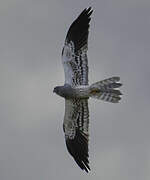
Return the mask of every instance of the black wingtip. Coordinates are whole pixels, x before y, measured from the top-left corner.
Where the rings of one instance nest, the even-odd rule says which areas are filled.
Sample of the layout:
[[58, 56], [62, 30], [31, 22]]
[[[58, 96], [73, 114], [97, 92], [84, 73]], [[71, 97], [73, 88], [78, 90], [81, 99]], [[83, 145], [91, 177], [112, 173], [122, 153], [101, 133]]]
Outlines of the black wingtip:
[[90, 6], [91, 7], [87, 8], [87, 12], [91, 15], [93, 11], [92, 7]]
[[89, 8], [85, 8], [82, 12], [81, 14], [84, 13], [82, 14], [86, 13], [88, 16], [89, 18], [93, 12], [93, 10], [91, 6]]
[[89, 158], [88, 149], [88, 141], [82, 134], [78, 129], [76, 132], [76, 134], [75, 138], [71, 140], [72, 139], [66, 139], [66, 144], [68, 151], [73, 157], [76, 162], [81, 169], [84, 170], [88, 173], [90, 170], [88, 156]]
[[84, 9], [76, 19], [71, 25], [69, 29], [67, 34], [66, 41], [68, 44], [71, 40], [74, 44], [75, 48], [75, 52], [79, 52], [77, 51], [79, 50], [84, 46], [88, 44], [88, 36], [90, 23], [91, 19], [91, 15], [93, 11], [91, 6], [90, 8], [89, 6], [89, 8]]

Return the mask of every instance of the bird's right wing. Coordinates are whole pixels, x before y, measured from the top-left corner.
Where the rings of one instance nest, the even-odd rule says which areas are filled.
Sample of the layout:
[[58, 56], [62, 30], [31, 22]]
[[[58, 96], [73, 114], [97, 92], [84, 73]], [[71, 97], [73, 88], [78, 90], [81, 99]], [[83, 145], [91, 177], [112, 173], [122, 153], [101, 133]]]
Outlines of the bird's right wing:
[[89, 158], [88, 151], [88, 143], [89, 131], [88, 133], [89, 125], [89, 114], [88, 103], [88, 99], [66, 99], [65, 102], [65, 114], [63, 126], [64, 131], [65, 135], [66, 145], [69, 152], [73, 157], [74, 159], [81, 169], [86, 171], [87, 172], [90, 170], [88, 156]]
[[64, 67], [65, 77], [65, 82], [66, 84], [70, 84], [72, 86], [84, 85], [88, 85], [88, 62], [87, 55], [88, 43], [89, 25], [91, 18], [92, 17], [90, 17], [93, 11], [90, 6], [88, 9], [84, 9], [80, 15], [78, 17], [71, 25], [68, 31], [62, 53], [62, 62]]

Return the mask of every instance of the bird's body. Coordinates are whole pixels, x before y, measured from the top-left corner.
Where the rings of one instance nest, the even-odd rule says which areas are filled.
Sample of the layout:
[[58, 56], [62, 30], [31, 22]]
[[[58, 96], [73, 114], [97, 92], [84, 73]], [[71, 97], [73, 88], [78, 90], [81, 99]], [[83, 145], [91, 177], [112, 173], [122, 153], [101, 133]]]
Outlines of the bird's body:
[[65, 86], [58, 86], [54, 88], [54, 92], [60, 96], [67, 99], [78, 98], [80, 99], [89, 98], [89, 86], [87, 85], [75, 87], [72, 87], [68, 84], [63, 85]]
[[64, 68], [65, 78], [65, 82], [63, 86], [58, 86], [54, 88], [54, 92], [61, 97], [65, 98], [65, 114], [64, 118], [63, 127], [65, 135], [66, 145], [69, 152], [72, 155], [79, 167], [87, 172], [90, 170], [88, 156], [89, 158], [88, 150], [89, 130], [88, 132], [89, 126], [89, 118], [88, 99], [93, 98], [100, 99], [108, 102], [119, 103], [121, 92], [115, 88], [120, 88], [121, 84], [117, 82], [121, 79], [118, 77], [114, 77], [99, 81], [90, 85], [88, 83], [88, 60], [87, 55], [88, 45], [89, 23], [91, 19], [91, 15], [93, 11], [91, 7], [87, 9], [84, 9], [77, 19], [71, 25], [67, 34], [64, 46], [62, 52], [62, 63]]

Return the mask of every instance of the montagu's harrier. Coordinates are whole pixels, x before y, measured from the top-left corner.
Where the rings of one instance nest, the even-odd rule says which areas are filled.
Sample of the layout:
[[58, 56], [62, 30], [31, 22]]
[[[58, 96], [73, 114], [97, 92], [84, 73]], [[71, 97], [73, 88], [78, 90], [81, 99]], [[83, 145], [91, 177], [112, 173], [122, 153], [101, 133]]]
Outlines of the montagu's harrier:
[[90, 97], [100, 99], [108, 102], [117, 103], [119, 102], [121, 93], [118, 89], [121, 85], [121, 84], [117, 82], [121, 79], [118, 77], [114, 77], [103, 80], [92, 84], [93, 85], [88, 85], [88, 62], [87, 55], [88, 43], [89, 23], [91, 19], [90, 17], [93, 11], [90, 6], [88, 9], [84, 9], [82, 13], [78, 17], [72, 24], [70, 27], [66, 37], [64, 46], [62, 52], [62, 61], [64, 69], [65, 77], [65, 84], [62, 86], [58, 86], [54, 88], [54, 92], [60, 96], [65, 98], [65, 113], [63, 125], [63, 130], [64, 130], [67, 149], [81, 169], [87, 172], [90, 170], [88, 156], [89, 158], [88, 151], [88, 144], [89, 134], [88, 130], [89, 126], [89, 117], [88, 100]]

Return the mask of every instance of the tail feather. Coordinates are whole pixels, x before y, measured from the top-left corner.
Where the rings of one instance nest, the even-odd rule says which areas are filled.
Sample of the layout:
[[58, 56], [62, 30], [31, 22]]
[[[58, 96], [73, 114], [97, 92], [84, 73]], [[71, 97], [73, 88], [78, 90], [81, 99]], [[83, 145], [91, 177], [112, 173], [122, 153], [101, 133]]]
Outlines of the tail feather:
[[123, 84], [119, 83], [116, 83], [121, 79], [118, 77], [111, 77], [113, 78], [106, 79], [102, 81], [97, 82], [91, 85], [90, 88], [90, 97], [97, 98], [95, 99], [100, 99], [105, 101], [114, 103], [118, 103], [121, 98], [121, 97], [119, 96], [123, 94], [119, 91], [121, 90], [115, 89], [118, 88]]
[[107, 85], [107, 89], [119, 88], [119, 87], [123, 85], [120, 83], [112, 83]]

